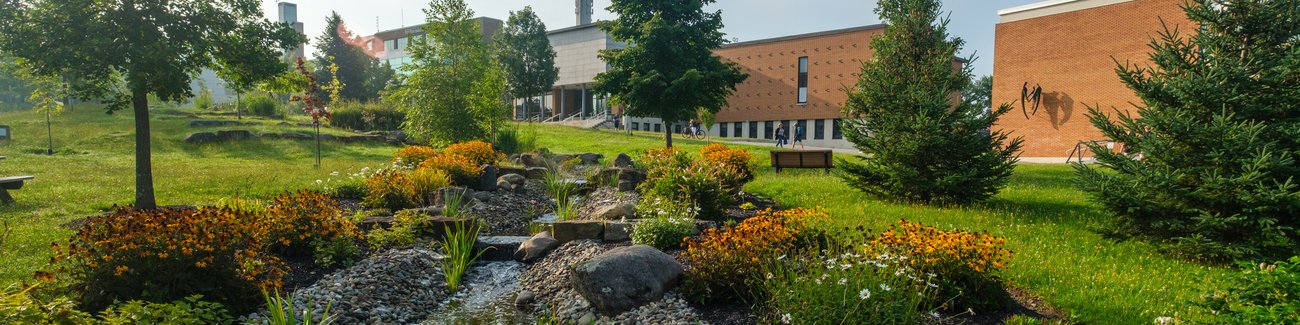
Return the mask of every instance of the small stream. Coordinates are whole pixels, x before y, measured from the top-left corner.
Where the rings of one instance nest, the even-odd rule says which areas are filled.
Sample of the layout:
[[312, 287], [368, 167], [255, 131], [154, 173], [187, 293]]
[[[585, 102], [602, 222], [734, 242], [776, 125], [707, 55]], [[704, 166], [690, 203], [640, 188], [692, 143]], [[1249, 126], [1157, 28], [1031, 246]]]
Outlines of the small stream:
[[422, 324], [429, 325], [454, 324], [530, 324], [535, 323], [534, 317], [528, 313], [518, 310], [514, 304], [514, 293], [518, 291], [519, 278], [526, 268], [524, 264], [512, 261], [506, 262], [495, 261], [491, 262], [476, 263], [466, 275], [462, 287], [459, 292], [451, 297], [433, 312], [431, 317]]

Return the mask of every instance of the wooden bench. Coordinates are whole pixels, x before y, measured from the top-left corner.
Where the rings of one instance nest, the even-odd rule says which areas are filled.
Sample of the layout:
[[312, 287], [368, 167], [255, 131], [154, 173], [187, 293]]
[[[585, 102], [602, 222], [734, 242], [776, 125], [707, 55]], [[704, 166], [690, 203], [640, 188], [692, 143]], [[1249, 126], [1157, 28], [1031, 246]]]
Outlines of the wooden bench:
[[15, 202], [12, 196], [11, 197], [7, 190], [14, 190], [21, 189], [25, 181], [34, 179], [34, 176], [14, 176], [10, 177], [6, 177], [0, 178], [0, 203], [11, 204]]
[[823, 168], [828, 173], [833, 167], [833, 160], [832, 151], [828, 150], [775, 150], [770, 152], [771, 156], [771, 166], [775, 168], [778, 173], [785, 168]]

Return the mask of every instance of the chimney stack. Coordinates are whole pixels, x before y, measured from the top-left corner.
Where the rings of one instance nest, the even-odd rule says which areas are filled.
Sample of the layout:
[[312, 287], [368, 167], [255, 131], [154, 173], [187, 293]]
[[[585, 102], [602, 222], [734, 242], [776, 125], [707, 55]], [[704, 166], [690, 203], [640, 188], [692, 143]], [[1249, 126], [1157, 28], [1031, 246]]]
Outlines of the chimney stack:
[[577, 25], [583, 25], [592, 23], [593, 5], [593, 0], [576, 0], [576, 8], [575, 12], [577, 16]]

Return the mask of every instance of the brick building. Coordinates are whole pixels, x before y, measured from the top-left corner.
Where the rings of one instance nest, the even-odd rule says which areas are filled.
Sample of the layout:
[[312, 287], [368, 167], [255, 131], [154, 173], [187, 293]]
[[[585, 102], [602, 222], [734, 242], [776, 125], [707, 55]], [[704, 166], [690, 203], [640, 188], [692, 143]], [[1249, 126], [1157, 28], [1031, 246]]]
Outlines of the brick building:
[[[794, 127], [801, 124], [807, 132], [806, 145], [823, 147], [852, 148], [851, 144], [844, 140], [839, 129], [840, 108], [847, 98], [846, 89], [856, 85], [863, 63], [874, 55], [869, 41], [884, 32], [884, 24], [857, 27], [728, 44], [714, 51], [721, 58], [739, 64], [743, 72], [750, 75], [728, 99], [728, 104], [717, 113], [716, 124], [709, 129], [710, 137], [753, 139], [772, 139], [776, 125], [784, 125], [791, 133], [792, 141]], [[672, 127], [677, 133], [686, 123], [669, 126], [654, 118], [636, 118], [629, 121], [628, 126], [634, 130], [662, 132], [663, 127]]]
[[[1091, 125], [1086, 115], [1088, 106], [1132, 112], [1139, 98], [1121, 82], [1116, 73], [1116, 62], [1149, 65], [1149, 43], [1163, 30], [1161, 22], [1185, 34], [1195, 29], [1180, 8], [1184, 0], [1054, 0], [1000, 10], [1000, 21], [996, 26], [993, 104], [1006, 103], [1014, 105], [1014, 111], [1002, 117], [995, 127], [1012, 131], [1013, 136], [1023, 136], [1025, 141], [1021, 159], [1027, 161], [1063, 162], [1081, 141], [1105, 141], [1104, 137]], [[1041, 96], [1036, 114], [1029, 99], [1021, 109], [1022, 88], [1032, 89], [1036, 86], [1041, 87]]]

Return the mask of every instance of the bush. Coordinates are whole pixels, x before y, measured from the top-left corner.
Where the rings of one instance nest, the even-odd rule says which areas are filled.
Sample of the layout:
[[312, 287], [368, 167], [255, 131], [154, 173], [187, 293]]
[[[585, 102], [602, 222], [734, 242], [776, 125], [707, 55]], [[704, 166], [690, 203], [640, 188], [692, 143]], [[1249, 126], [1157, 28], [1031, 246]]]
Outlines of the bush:
[[892, 256], [907, 256], [908, 264], [912, 267], [938, 276], [939, 294], [940, 301], [951, 301], [950, 309], [972, 308], [979, 310], [1003, 310], [1011, 305], [1011, 299], [994, 273], [1005, 267], [1012, 254], [1009, 250], [1002, 247], [1006, 239], [985, 234], [960, 231], [946, 231], [902, 220], [899, 225], [891, 227], [871, 242], [869, 254], [881, 254], [880, 258]]
[[197, 95], [194, 100], [194, 108], [201, 110], [206, 110], [213, 107], [213, 103], [214, 103], [211, 91], [205, 87], [201, 87], [200, 91]]
[[716, 168], [697, 161], [671, 171], [657, 171], [652, 174], [663, 176], [653, 178], [649, 177], [639, 187], [642, 194], [648, 197], [661, 197], [689, 204], [698, 207], [698, 214], [701, 219], [717, 221], [722, 221], [727, 218], [726, 209], [734, 205], [737, 200], [739, 188], [732, 182], [738, 178], [728, 169]]
[[736, 148], [729, 148], [724, 145], [715, 143], [708, 145], [701, 149], [701, 155], [706, 163], [719, 168], [730, 169], [731, 174], [735, 179], [731, 180], [732, 186], [738, 187], [749, 181], [753, 180], [754, 173], [750, 163], [752, 156], [747, 150]]
[[451, 186], [451, 179], [445, 171], [436, 169], [422, 168], [418, 168], [410, 172], [410, 177], [413, 187], [417, 203], [421, 204], [425, 206], [433, 205], [432, 195], [438, 190], [446, 187]]
[[420, 164], [419, 168], [442, 170], [450, 176], [454, 184], [465, 185], [472, 184], [477, 181], [477, 177], [481, 171], [479, 166], [470, 160], [462, 156], [443, 153], [438, 153], [427, 159]]
[[1233, 278], [1231, 287], [1226, 291], [1217, 291], [1207, 297], [1202, 304], [1218, 315], [1214, 323], [1225, 324], [1300, 324], [1300, 255], [1271, 265], [1266, 264], [1252, 265], [1248, 263], [1239, 263], [1242, 271]]
[[221, 304], [217, 303], [202, 301], [198, 295], [169, 303], [152, 303], [135, 300], [115, 305], [102, 313], [101, 318], [105, 325], [157, 324], [192, 325], [227, 324], [234, 324], [235, 320]]
[[428, 219], [429, 215], [413, 210], [402, 210], [394, 214], [394, 220], [390, 228], [386, 229], [375, 229], [370, 231], [367, 235], [367, 241], [372, 248], [377, 249], [383, 247], [413, 245], [417, 237], [423, 234], [428, 234], [431, 230], [431, 224]]
[[66, 247], [54, 245], [56, 268], [66, 272], [78, 292], [76, 298], [91, 311], [104, 309], [114, 301], [145, 299], [164, 301], [182, 299], [191, 295], [201, 294], [241, 312], [253, 307], [247, 298], [255, 296], [260, 288], [278, 288], [287, 269], [279, 258], [267, 253], [269, 230], [262, 216], [215, 207], [139, 210], [127, 207], [115, 209], [106, 215], [89, 219], [70, 240]]
[[363, 199], [366, 195], [368, 191], [365, 181], [373, 174], [371, 167], [364, 167], [356, 172], [350, 172], [344, 175], [336, 171], [331, 173], [329, 178], [322, 180], [317, 180], [317, 183], [320, 187], [321, 192], [328, 194], [335, 198], [358, 199]]
[[531, 128], [525, 131], [521, 131], [518, 126], [505, 126], [498, 133], [496, 143], [497, 147], [503, 152], [512, 154], [528, 152], [537, 148], [536, 142], [538, 137], [535, 129]]
[[36, 286], [21, 287], [14, 285], [0, 291], [0, 322], [7, 324], [91, 324], [95, 320], [90, 314], [77, 309], [77, 303], [65, 296], [57, 296], [50, 299], [38, 299], [31, 295]]
[[344, 261], [352, 257], [338, 254], [348, 252], [347, 248], [339, 245], [351, 245], [353, 240], [359, 238], [358, 231], [353, 221], [344, 216], [336, 201], [321, 193], [307, 191], [279, 195], [272, 200], [266, 213], [267, 217], [266, 222], [271, 229], [269, 238], [272, 250], [290, 256], [296, 256], [319, 252], [322, 246], [333, 246], [326, 254], [336, 254], [327, 258], [333, 261]]
[[417, 166], [422, 162], [437, 154], [437, 151], [431, 147], [427, 146], [408, 146], [400, 149], [394, 154], [392, 164], [404, 168], [412, 168]]
[[392, 211], [414, 207], [416, 198], [415, 185], [407, 176], [398, 170], [384, 169], [371, 176], [366, 180], [367, 194], [362, 203], [368, 207], [375, 208], [386, 208]]
[[865, 257], [851, 251], [821, 255], [816, 251], [805, 251], [792, 254], [788, 257], [765, 261], [762, 284], [766, 302], [766, 316], [768, 323], [813, 324], [837, 324], [850, 322], [868, 324], [917, 324], [921, 318], [922, 306], [932, 298], [933, 291], [919, 275], [898, 260], [878, 260]]
[[250, 96], [244, 100], [244, 104], [250, 114], [257, 116], [268, 117], [283, 117], [284, 112], [277, 100], [267, 95], [253, 95], [255, 96]]
[[685, 292], [697, 301], [709, 301], [732, 298], [753, 301], [762, 294], [761, 278], [757, 277], [763, 267], [758, 261], [774, 260], [796, 251], [805, 234], [817, 224], [830, 218], [821, 210], [793, 209], [776, 212], [765, 210], [733, 227], [722, 229], [706, 229], [698, 238], [687, 240], [687, 250], [680, 256], [688, 266], [684, 288]]
[[402, 123], [405, 119], [405, 114], [380, 102], [360, 103], [353, 101], [346, 101], [331, 107], [331, 117], [329, 122], [332, 126], [359, 131], [390, 131], [399, 130]]
[[664, 218], [681, 219], [695, 219], [699, 213], [699, 208], [686, 202], [675, 201], [675, 200], [654, 195], [649, 195], [642, 198], [636, 207], [636, 217], [644, 219]]
[[631, 240], [634, 244], [650, 246], [662, 250], [667, 250], [680, 248], [683, 241], [688, 237], [696, 230], [693, 219], [677, 218], [653, 218], [649, 219], [644, 219], [634, 225]]
[[493, 164], [506, 158], [504, 154], [494, 149], [492, 145], [486, 142], [477, 140], [472, 140], [466, 142], [449, 145], [443, 150], [443, 154], [458, 155], [467, 159], [474, 164], [478, 166]]

